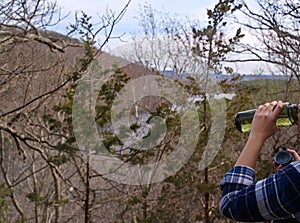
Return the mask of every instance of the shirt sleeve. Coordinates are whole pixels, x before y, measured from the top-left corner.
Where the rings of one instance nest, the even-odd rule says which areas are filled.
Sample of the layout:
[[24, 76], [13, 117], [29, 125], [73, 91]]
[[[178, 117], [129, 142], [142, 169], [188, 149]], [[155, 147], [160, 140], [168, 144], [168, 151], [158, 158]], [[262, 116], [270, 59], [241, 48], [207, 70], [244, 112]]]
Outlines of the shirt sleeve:
[[237, 166], [228, 171], [224, 176], [220, 184], [222, 192], [222, 196], [220, 202], [220, 212], [226, 217], [240, 221], [260, 221], [286, 219], [295, 219], [300, 217], [300, 160], [285, 167], [276, 173], [265, 179], [257, 182], [255, 182], [255, 173], [253, 169], [245, 166]]

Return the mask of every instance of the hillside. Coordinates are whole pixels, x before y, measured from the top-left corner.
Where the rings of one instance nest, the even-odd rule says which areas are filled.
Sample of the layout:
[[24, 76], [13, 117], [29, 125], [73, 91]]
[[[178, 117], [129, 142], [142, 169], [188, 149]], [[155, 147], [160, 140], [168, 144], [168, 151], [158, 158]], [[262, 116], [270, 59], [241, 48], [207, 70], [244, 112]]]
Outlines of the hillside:
[[[223, 172], [227, 170], [240, 151], [246, 136], [239, 134], [233, 125], [233, 115], [238, 109], [247, 107], [251, 108], [268, 100], [284, 99], [299, 100], [292, 91], [285, 91], [287, 84], [284, 79], [267, 75], [245, 75], [244, 79], [236, 85], [239, 89], [232, 100], [228, 100], [227, 131], [217, 157], [207, 170], [207, 177], [197, 168], [208, 139], [207, 132], [201, 132], [188, 136], [198, 140], [198, 144], [191, 159], [175, 174], [158, 183], [134, 186], [114, 181], [93, 169], [89, 162], [91, 147], [96, 142], [106, 140], [108, 154], [121, 159], [133, 166], [137, 164], [159, 163], [171, 153], [180, 139], [182, 121], [174, 109], [170, 109], [170, 101], [164, 101], [159, 97], [146, 97], [140, 100], [134, 100], [139, 97], [129, 98], [132, 107], [130, 111], [136, 118], [136, 122], [130, 125], [130, 134], [137, 136], [148, 136], [148, 133], [160, 133], [166, 126], [159, 126], [158, 132], [154, 127], [158, 115], [167, 127], [163, 142], [148, 149], [134, 149], [119, 140], [113, 132], [115, 128], [128, 134], [121, 126], [111, 126], [111, 104], [125, 83], [115, 76], [125, 73], [132, 79], [158, 73], [137, 64], [128, 64], [117, 71], [101, 91], [103, 97], [96, 110], [95, 121], [103, 122], [104, 129], [99, 129], [100, 137], [85, 146], [86, 151], [79, 150], [72, 126], [73, 116], [72, 110], [73, 100], [79, 77], [86, 74], [84, 64], [89, 58], [86, 57], [89, 52], [80, 41], [68, 38], [52, 32], [45, 32], [44, 37], [55, 42], [60, 50], [53, 48], [48, 44], [33, 39], [0, 46], [0, 115], [0, 221], [5, 218], [4, 222], [31, 222], [33, 218], [37, 222], [83, 222], [87, 215], [95, 221], [110, 222], [138, 222], [138, 219], [150, 219], [149, 222], [173, 222], [181, 218], [183, 222], [192, 222], [196, 219], [203, 219], [203, 197], [209, 193], [213, 216], [220, 222], [226, 222], [219, 214], [217, 205], [220, 194], [218, 185]], [[204, 104], [197, 103], [199, 116], [189, 120], [194, 128], [195, 121], [204, 124], [203, 119], [209, 116], [204, 110]], [[95, 125], [85, 125], [84, 115], [78, 128], [84, 129], [84, 136], [89, 140]], [[268, 148], [263, 156], [266, 166], [264, 174], [269, 174], [271, 170], [268, 161], [272, 153], [272, 148]], [[191, 83], [186, 89], [192, 94], [199, 91], [199, 85]], [[148, 112], [145, 120], [138, 120], [140, 110]], [[98, 70], [101, 76], [104, 66], [99, 58]], [[223, 80], [229, 76], [216, 74], [217, 79]], [[81, 107], [92, 110], [89, 102]], [[147, 89], [149, 82], [137, 87]], [[172, 71], [163, 75], [173, 78]], [[99, 79], [95, 78], [90, 83], [99, 83]], [[248, 87], [252, 90], [249, 94], [245, 91]], [[182, 148], [188, 148], [187, 144], [182, 143]], [[129, 89], [134, 93], [137, 89], [133, 87]], [[119, 154], [114, 153], [117, 146]], [[298, 90], [293, 84], [292, 90]], [[93, 47], [91, 52], [97, 52]], [[133, 179], [140, 177], [132, 175]], [[123, 114], [125, 118], [130, 115]], [[121, 170], [124, 166], [118, 166]]]

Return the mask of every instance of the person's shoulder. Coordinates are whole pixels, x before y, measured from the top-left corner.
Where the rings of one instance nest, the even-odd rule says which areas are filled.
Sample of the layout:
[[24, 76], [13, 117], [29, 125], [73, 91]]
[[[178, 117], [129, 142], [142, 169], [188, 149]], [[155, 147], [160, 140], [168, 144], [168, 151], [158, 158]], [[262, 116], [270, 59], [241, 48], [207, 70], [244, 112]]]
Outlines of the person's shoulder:
[[300, 160], [292, 162], [289, 164], [294, 168], [300, 173]]
[[295, 181], [295, 180], [300, 182], [300, 160], [298, 161], [296, 161], [292, 162], [286, 166], [282, 168], [275, 173], [270, 176], [269, 178], [276, 179], [277, 182], [279, 179], [283, 179], [285, 181]]
[[282, 178], [286, 180], [285, 181], [295, 182], [296, 180], [300, 185], [300, 160], [298, 161], [296, 161], [292, 162], [286, 166], [281, 169], [276, 173], [274, 175], [276, 179]]

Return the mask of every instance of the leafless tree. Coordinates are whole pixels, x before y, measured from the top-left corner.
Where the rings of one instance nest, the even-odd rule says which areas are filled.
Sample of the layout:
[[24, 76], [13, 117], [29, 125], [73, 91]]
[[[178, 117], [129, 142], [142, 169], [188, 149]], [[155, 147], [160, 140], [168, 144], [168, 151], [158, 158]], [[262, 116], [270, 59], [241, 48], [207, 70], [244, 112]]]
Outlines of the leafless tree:
[[[100, 22], [96, 25], [90, 23], [90, 17], [83, 13], [75, 18], [75, 23], [69, 28], [70, 35], [75, 34], [76, 39], [50, 31], [52, 27], [60, 23], [66, 17], [60, 14], [60, 8], [56, 2], [44, 0], [17, 0], [7, 1], [0, 1], [0, 121], [0, 185], [5, 193], [0, 195], [0, 199], [5, 205], [0, 217], [0, 221], [11, 222], [92, 222], [90, 216], [93, 193], [86, 176], [89, 171], [88, 166], [82, 158], [74, 145], [67, 143], [73, 135], [66, 120], [68, 118], [65, 112], [58, 110], [56, 106], [64, 104], [69, 101], [65, 96], [67, 91], [76, 83], [91, 61], [95, 60], [102, 48], [112, 36], [112, 31], [124, 14], [130, 1], [123, 8], [120, 13], [111, 12], [99, 18]], [[98, 36], [102, 33], [104, 38], [98, 41]]]
[[249, 61], [256, 62], [264, 62], [272, 65], [273, 73], [286, 75], [288, 79], [297, 78], [299, 82], [299, 48], [300, 44], [299, 21], [299, 11], [300, 7], [298, 1], [285, 0], [279, 1], [267, 1], [263, 0], [254, 2], [242, 1], [236, 1], [236, 4], [242, 5], [238, 18], [237, 23], [243, 26], [243, 29], [247, 31], [248, 42], [243, 44], [236, 52], [240, 55], [238, 59], [232, 61], [239, 62], [245, 62]]

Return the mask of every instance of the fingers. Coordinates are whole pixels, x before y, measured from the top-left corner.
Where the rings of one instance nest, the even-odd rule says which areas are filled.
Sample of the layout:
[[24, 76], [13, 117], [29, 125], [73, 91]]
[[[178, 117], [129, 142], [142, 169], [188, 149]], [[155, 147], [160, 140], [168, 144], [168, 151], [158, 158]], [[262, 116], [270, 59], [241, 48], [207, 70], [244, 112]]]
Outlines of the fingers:
[[291, 153], [294, 159], [294, 161], [296, 161], [300, 160], [300, 156], [299, 155], [295, 150], [287, 149], [288, 152]]
[[276, 126], [276, 119], [282, 108], [282, 102], [280, 101], [273, 101], [269, 103], [265, 103], [264, 105], [259, 105], [255, 113], [252, 123], [250, 135], [252, 136], [259, 137], [259, 138], [264, 140], [274, 134], [278, 131], [280, 131], [280, 128]]
[[261, 106], [258, 106], [257, 110], [260, 111], [264, 108], [264, 105], [259, 105]]
[[283, 166], [281, 164], [276, 167], [276, 172], [278, 172], [281, 168], [282, 170]]
[[283, 102], [282, 101], [278, 101], [277, 103], [276, 101], [276, 104], [274, 108], [274, 116], [275, 114], [277, 118], [278, 115], [281, 111], [283, 106]]
[[[273, 101], [270, 103], [268, 102], [263, 105], [258, 106], [257, 110], [260, 112], [264, 111], [267, 112], [274, 112], [274, 115], [278, 115], [282, 109], [283, 105], [283, 102], [281, 101]], [[300, 110], [300, 105], [299, 108]]]
[[284, 167], [280, 164], [281, 165], [276, 164], [276, 163], [273, 158], [272, 162], [273, 166], [277, 173], [281, 168], [282, 168]]

